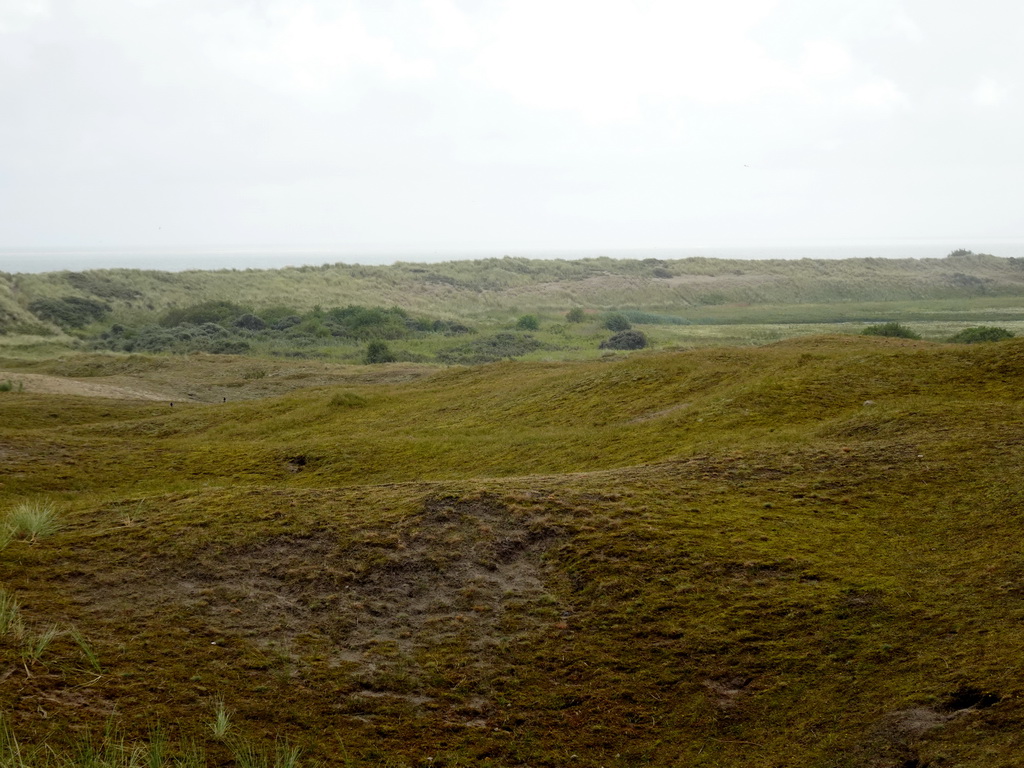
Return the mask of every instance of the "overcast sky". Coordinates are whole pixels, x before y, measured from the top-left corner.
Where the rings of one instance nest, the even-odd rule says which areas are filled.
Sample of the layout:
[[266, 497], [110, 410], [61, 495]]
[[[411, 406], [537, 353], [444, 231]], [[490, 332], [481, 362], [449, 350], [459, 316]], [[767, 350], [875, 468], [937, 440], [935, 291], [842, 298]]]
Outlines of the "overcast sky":
[[1024, 4], [1016, 0], [338, 0], [0, 0], [0, 247], [364, 246], [378, 248], [631, 248], [908, 238], [951, 239], [969, 248], [974, 240], [1024, 239], [1024, 87]]

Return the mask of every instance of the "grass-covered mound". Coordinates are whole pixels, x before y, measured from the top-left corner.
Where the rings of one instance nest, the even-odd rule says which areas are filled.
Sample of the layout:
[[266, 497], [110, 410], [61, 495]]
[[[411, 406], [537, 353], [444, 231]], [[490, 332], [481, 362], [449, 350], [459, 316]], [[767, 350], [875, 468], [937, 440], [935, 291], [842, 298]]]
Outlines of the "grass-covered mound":
[[[599, 357], [609, 334], [636, 328], [653, 348], [762, 344], [796, 336], [859, 332], [888, 322], [930, 341], [945, 341], [971, 327], [996, 322], [1008, 333], [1024, 333], [1024, 260], [958, 251], [940, 259], [746, 260], [695, 258], [630, 260], [600, 257], [572, 261], [505, 258], [418, 265], [361, 266], [342, 263], [272, 270], [217, 270], [174, 273], [123, 269], [0, 275], [0, 356], [48, 355], [55, 347], [137, 353], [213, 354], [315, 359], [335, 362], [476, 363], [504, 359], [569, 360]], [[637, 349], [638, 335], [623, 342]]]
[[130, 742], [164, 730], [169, 756], [199, 746], [211, 765], [238, 763], [230, 742], [210, 728], [222, 701], [236, 734], [272, 754], [275, 742], [301, 748], [306, 759], [352, 765], [635, 766], [1012, 766], [1023, 750], [1020, 660], [1024, 646], [1024, 561], [1021, 550], [1024, 342], [946, 347], [903, 339], [818, 337], [760, 348], [648, 354], [577, 364], [504, 363], [441, 372], [409, 382], [353, 382], [246, 402], [201, 404], [128, 402], [15, 393], [0, 394], [0, 511], [43, 498], [62, 512], [59, 526], [47, 536], [12, 536], [0, 556], [0, 582], [18, 605], [19, 626], [0, 637], [0, 706], [22, 744], [59, 745], [115, 721]]

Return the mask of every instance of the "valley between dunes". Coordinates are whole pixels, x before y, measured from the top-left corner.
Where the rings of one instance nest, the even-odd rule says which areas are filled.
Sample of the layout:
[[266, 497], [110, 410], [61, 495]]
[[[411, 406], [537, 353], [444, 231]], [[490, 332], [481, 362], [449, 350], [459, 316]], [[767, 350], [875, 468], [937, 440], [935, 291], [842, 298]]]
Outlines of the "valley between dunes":
[[[367, 366], [220, 356], [75, 355], [11, 366], [0, 378], [24, 380], [23, 391], [0, 392], [0, 509], [42, 499], [59, 509], [60, 527], [50, 536], [14, 535], [0, 554], [0, 583], [20, 607], [0, 638], [0, 712], [23, 752], [46, 744], [27, 764], [90, 744], [131, 750], [154, 765], [154, 743], [167, 764], [240, 765], [243, 752], [277, 766], [297, 748], [300, 764], [391, 766], [859, 766], [875, 768], [1018, 765], [1024, 749], [1024, 554], [1022, 550], [1024, 341], [960, 345], [853, 336], [812, 336], [756, 347], [641, 352], [573, 362], [501, 362], [469, 368], [405, 364]], [[231, 720], [227, 733], [216, 734], [218, 711]]]

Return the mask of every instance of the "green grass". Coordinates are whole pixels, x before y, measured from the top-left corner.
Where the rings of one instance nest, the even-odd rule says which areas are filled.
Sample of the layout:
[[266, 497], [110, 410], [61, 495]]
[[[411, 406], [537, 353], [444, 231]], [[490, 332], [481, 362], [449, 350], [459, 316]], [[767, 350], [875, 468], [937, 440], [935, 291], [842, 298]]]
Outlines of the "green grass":
[[17, 640], [24, 636], [24, 625], [22, 620], [20, 606], [15, 596], [5, 589], [0, 589], [0, 637], [12, 637]]
[[223, 740], [227, 735], [231, 725], [231, 718], [223, 700], [218, 698], [215, 707], [214, 714], [214, 718], [208, 725], [211, 732], [216, 739]]
[[39, 662], [50, 647], [61, 631], [58, 626], [52, 625], [25, 639], [22, 650], [22, 660], [26, 667], [30, 663], [34, 663]]
[[[69, 631], [53, 636], [39, 662], [22, 667], [23, 641], [0, 637], [0, 706], [22, 745], [42, 745], [40, 754], [71, 755], [82, 731], [102, 729], [116, 711], [120, 750], [146, 757], [155, 722], [165, 729], [164, 764], [195, 747], [210, 765], [288, 765], [294, 761], [375, 766], [771, 766], [852, 767], [1013, 765], [1023, 748], [1020, 659], [1024, 652], [1021, 537], [1024, 341], [956, 345], [845, 335], [799, 337], [753, 346], [672, 349], [569, 362], [507, 362], [389, 377], [365, 367], [264, 399], [175, 405], [32, 394], [0, 401], [0, 505], [44, 497], [63, 510], [60, 536], [13, 542], [0, 554], [0, 576], [27, 629], [74, 624], [101, 668]], [[298, 371], [270, 361], [263, 378], [242, 378], [252, 361], [167, 358], [159, 368], [134, 359], [84, 357], [59, 363], [70, 372], [129, 362], [137, 378], [191, 376], [189, 387], [222, 376], [261, 388]], [[220, 694], [231, 703], [230, 731], [218, 737], [209, 724]]]
[[[98, 343], [112, 344], [146, 335], [146, 328], [175, 317], [224, 320], [231, 338], [163, 340], [179, 351], [203, 346], [228, 352], [244, 342], [256, 357], [293, 356], [355, 364], [364, 361], [370, 337], [334, 338], [321, 321], [335, 310], [360, 306], [380, 319], [398, 307], [409, 318], [470, 327], [486, 338], [515, 329], [519, 319], [529, 317], [544, 351], [531, 353], [529, 359], [575, 359], [599, 357], [600, 317], [619, 312], [650, 329], [658, 345], [708, 344], [702, 326], [709, 327], [715, 343], [755, 344], [810, 333], [850, 331], [883, 322], [913, 323], [926, 340], [943, 340], [968, 326], [995, 322], [1016, 332], [1024, 329], [1024, 276], [1016, 260], [973, 254], [921, 260], [723, 260], [696, 258], [633, 261], [600, 258], [565, 261], [507, 258], [425, 265], [399, 264], [378, 267], [338, 264], [290, 269], [169, 273], [134, 270], [105, 270], [0, 276], [0, 314], [11, 319], [0, 330], [0, 356], [32, 359]], [[387, 325], [390, 351], [403, 362], [436, 362], [466, 339], [437, 332], [410, 332], [399, 322]], [[310, 333], [298, 336], [233, 330], [232, 318], [196, 313], [196, 307], [219, 307], [227, 302], [238, 312], [254, 310], [276, 321], [291, 315], [318, 314], [306, 318]], [[65, 332], [28, 312], [28, 307], [71, 301], [77, 306], [108, 305], [111, 311], [97, 322]], [[570, 308], [583, 312], [583, 323], [565, 321]]]
[[33, 501], [25, 501], [15, 505], [7, 512], [4, 525], [12, 538], [24, 538], [32, 541], [52, 535], [60, 528], [60, 517], [55, 505], [51, 502]]

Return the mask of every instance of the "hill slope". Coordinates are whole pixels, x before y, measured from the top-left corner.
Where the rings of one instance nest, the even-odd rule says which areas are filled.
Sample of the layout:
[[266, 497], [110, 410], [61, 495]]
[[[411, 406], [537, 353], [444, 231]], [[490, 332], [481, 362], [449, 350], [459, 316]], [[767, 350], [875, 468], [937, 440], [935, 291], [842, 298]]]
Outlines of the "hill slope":
[[[0, 706], [25, 740], [56, 739], [113, 717], [135, 738], [161, 722], [177, 745], [198, 739], [213, 764], [229, 764], [229, 749], [205, 728], [220, 698], [234, 714], [235, 728], [268, 745], [280, 736], [333, 764], [377, 765], [612, 766], [1011, 766], [1022, 752], [1024, 576], [1021, 536], [1024, 342], [963, 347], [854, 337], [819, 337], [758, 348], [651, 354], [577, 364], [502, 364], [444, 371], [414, 381], [317, 388], [250, 402], [177, 405], [12, 393], [0, 394], [0, 500], [7, 506], [42, 495], [63, 506], [65, 526], [50, 538], [12, 541], [0, 555], [0, 579], [21, 602], [26, 631], [0, 640]], [[77, 627], [99, 659], [97, 671], [70, 635], [60, 635], [35, 659], [25, 644], [51, 622]]]
[[498, 312], [536, 311], [562, 313], [571, 307], [671, 309], [707, 307], [727, 303], [788, 305], [845, 302], [877, 302], [988, 296], [1019, 296], [1024, 288], [1024, 262], [967, 252], [940, 259], [903, 260], [868, 258], [836, 260], [728, 260], [703, 258], [627, 260], [603, 258], [563, 261], [510, 258], [419, 265], [402, 263], [378, 267], [340, 264], [273, 270], [165, 272], [120, 269], [7, 275], [0, 272], [0, 309], [9, 307], [12, 317], [36, 300], [69, 296], [103, 302], [129, 316], [162, 311], [205, 301], [230, 300], [258, 308], [285, 305], [304, 312], [319, 306], [371, 305], [400, 306], [411, 311], [454, 314], [471, 318]]

